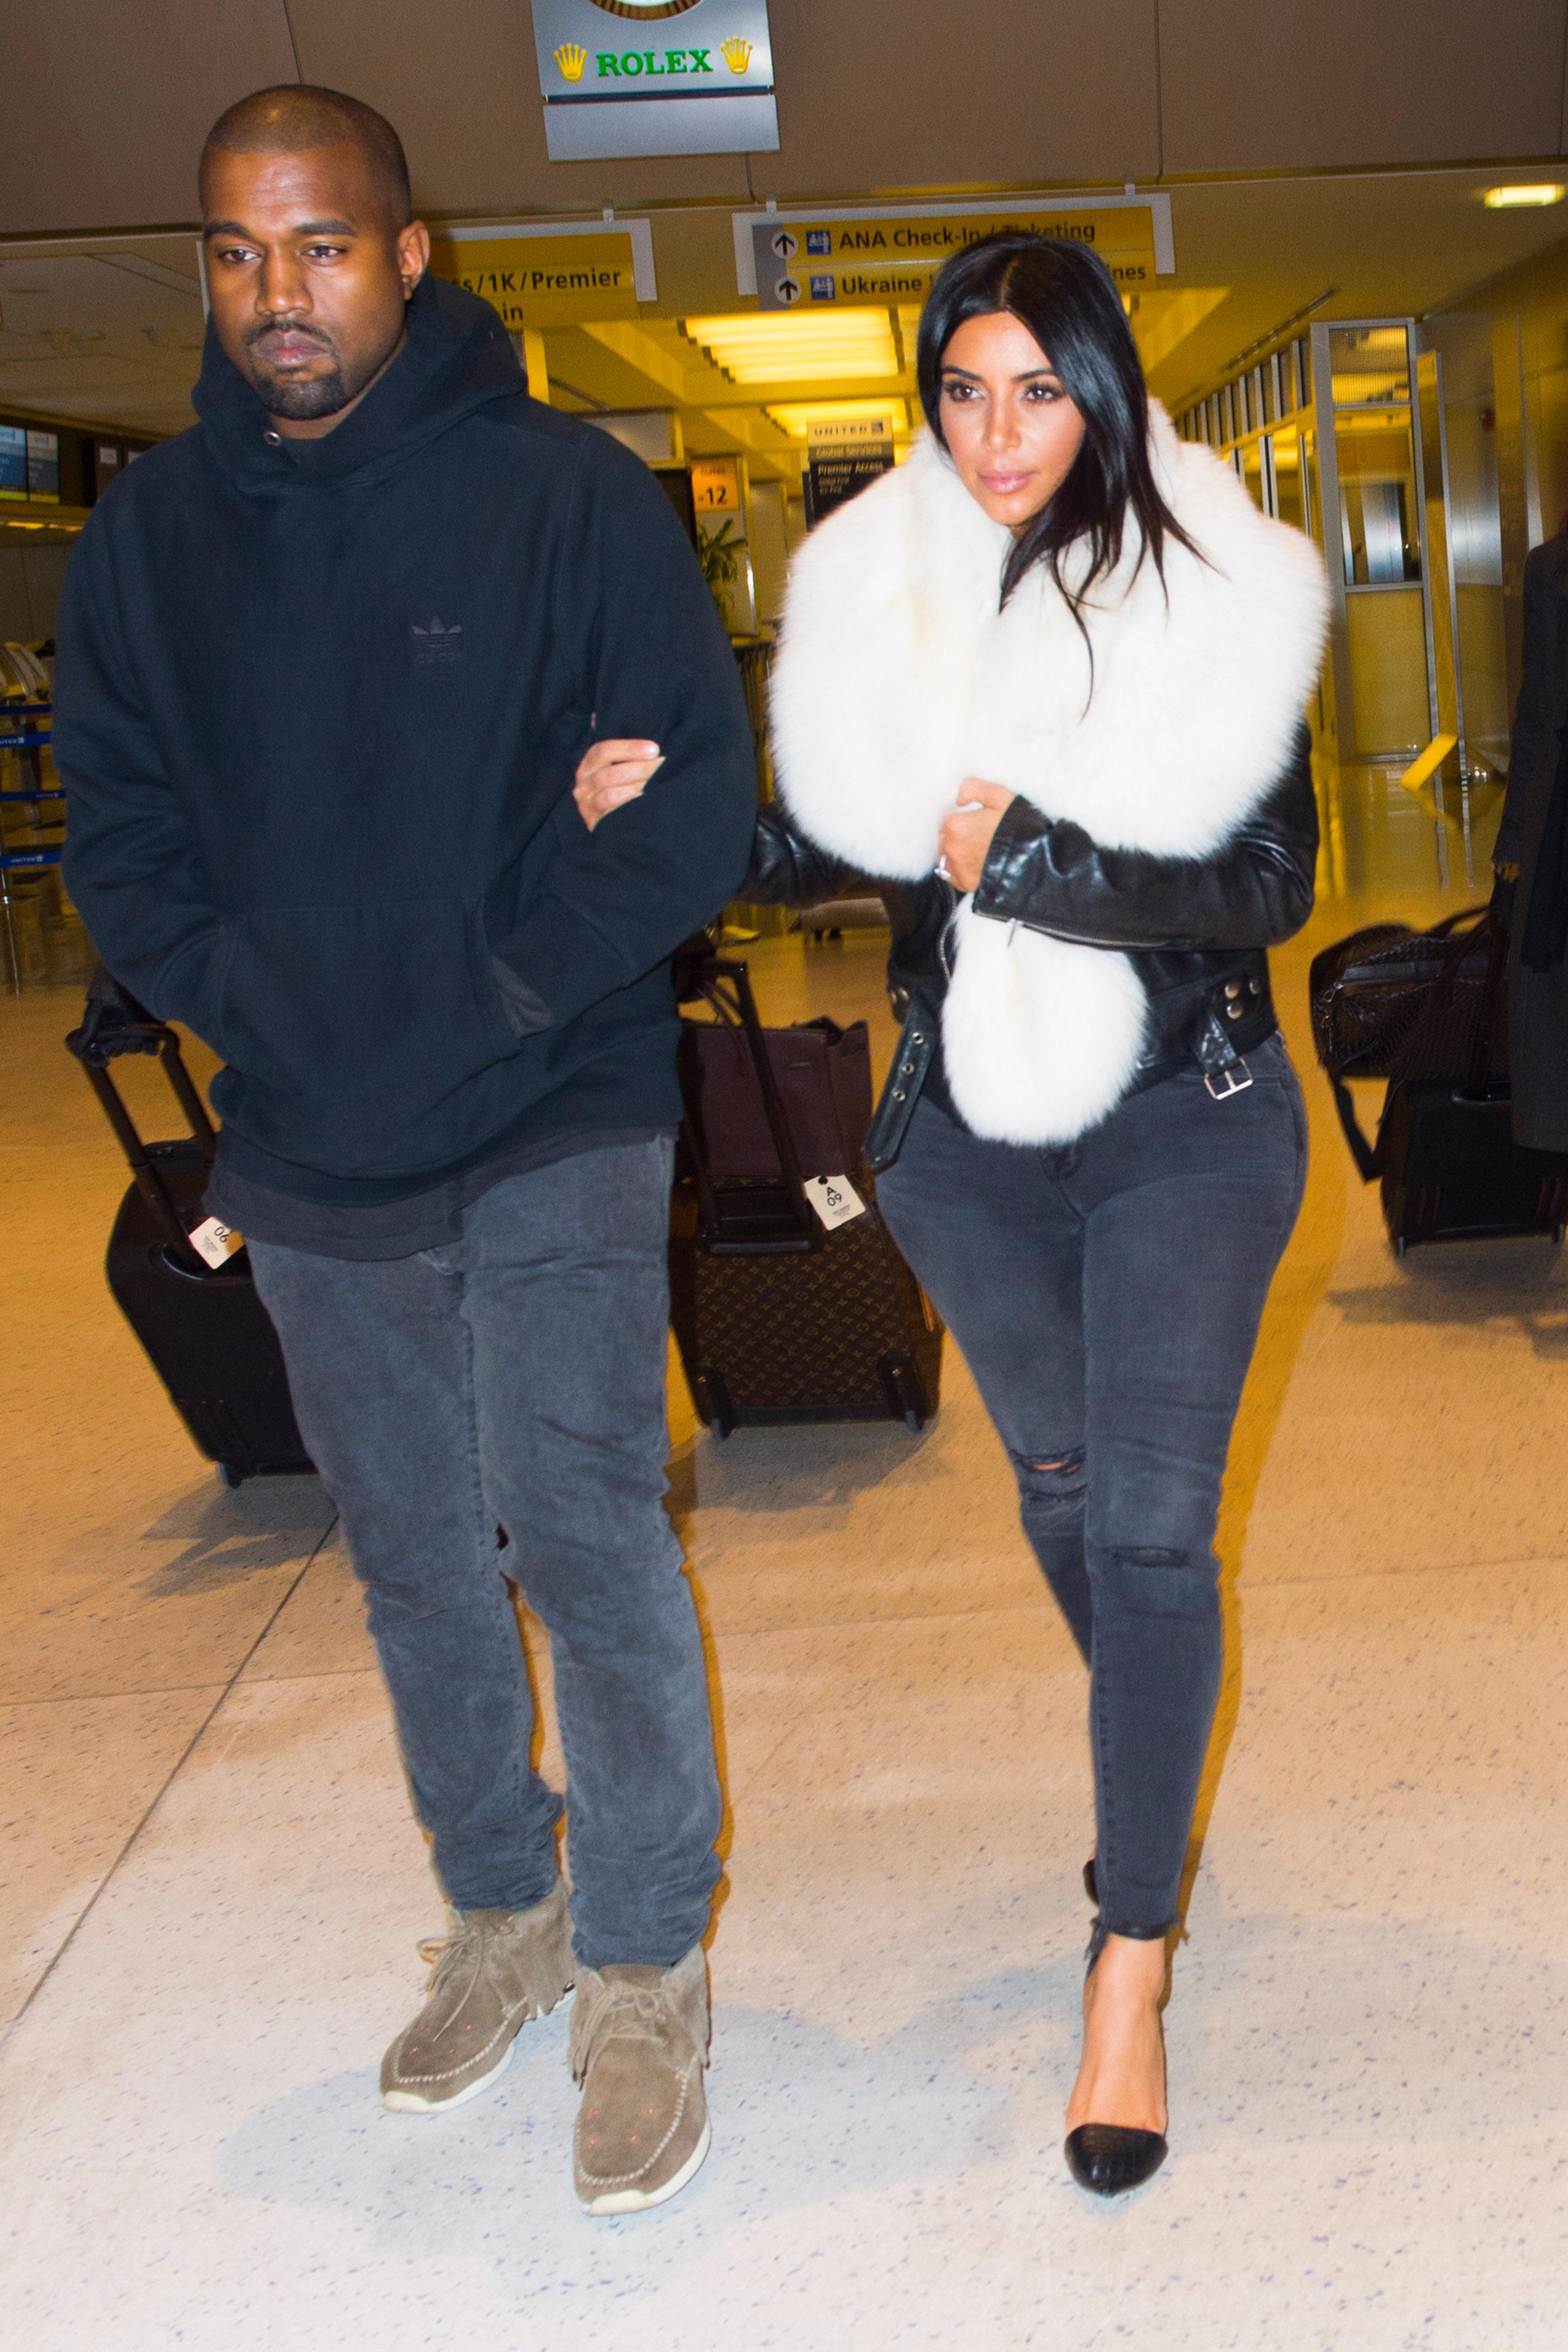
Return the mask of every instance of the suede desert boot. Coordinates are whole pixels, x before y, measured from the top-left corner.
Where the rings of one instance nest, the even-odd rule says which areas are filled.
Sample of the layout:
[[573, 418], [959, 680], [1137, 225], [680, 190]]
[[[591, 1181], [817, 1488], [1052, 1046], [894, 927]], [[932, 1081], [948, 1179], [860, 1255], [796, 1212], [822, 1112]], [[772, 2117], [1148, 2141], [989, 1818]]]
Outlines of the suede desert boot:
[[702, 2078], [708, 2058], [710, 2022], [706, 1959], [700, 1945], [671, 1968], [614, 1964], [598, 1972], [579, 1963], [571, 2042], [571, 2067], [584, 2092], [574, 2136], [574, 2180], [579, 2200], [592, 2215], [623, 2214], [656, 2206], [674, 2196], [697, 2172], [711, 2143]]
[[420, 1946], [421, 1956], [433, 1964], [426, 2005], [386, 2053], [380, 2076], [384, 2105], [399, 2113], [431, 2114], [455, 2106], [477, 2095], [502, 2071], [510, 2059], [517, 2034], [527, 2021], [552, 2011], [571, 1987], [575, 1972], [564, 1889], [559, 1885], [542, 1903], [527, 1910], [478, 1909], [454, 1913], [455, 1932], [444, 1940]]

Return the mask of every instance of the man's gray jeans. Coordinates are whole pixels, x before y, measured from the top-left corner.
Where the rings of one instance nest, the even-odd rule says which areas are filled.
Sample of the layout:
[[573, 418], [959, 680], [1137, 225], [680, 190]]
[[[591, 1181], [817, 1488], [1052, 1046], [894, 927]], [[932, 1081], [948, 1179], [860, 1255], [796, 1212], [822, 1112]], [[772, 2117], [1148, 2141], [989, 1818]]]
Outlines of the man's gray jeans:
[[281, 1336], [300, 1431], [339, 1510], [395, 1713], [404, 1761], [448, 1898], [458, 1907], [530, 1907], [554, 1885], [560, 1800], [531, 1769], [534, 1715], [509, 1586], [515, 1585], [548, 1629], [566, 1766], [575, 1948], [584, 1963], [672, 1965], [703, 1936], [719, 1867], [713, 1850], [721, 1816], [702, 1643], [679, 1547], [665, 1512], [668, 1214], [673, 1146], [658, 1139], [591, 1151], [497, 1183], [466, 1212], [461, 1239], [405, 1258], [353, 1263], [257, 1242], [250, 1249], [258, 1288]]

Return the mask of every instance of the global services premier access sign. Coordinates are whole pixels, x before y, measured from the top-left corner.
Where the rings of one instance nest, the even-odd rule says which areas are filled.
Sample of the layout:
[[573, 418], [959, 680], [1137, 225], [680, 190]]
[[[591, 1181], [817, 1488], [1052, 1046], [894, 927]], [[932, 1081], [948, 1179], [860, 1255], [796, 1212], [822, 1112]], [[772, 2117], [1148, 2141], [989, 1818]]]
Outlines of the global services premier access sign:
[[767, 0], [531, 0], [549, 157], [553, 161], [776, 150], [778, 142]]

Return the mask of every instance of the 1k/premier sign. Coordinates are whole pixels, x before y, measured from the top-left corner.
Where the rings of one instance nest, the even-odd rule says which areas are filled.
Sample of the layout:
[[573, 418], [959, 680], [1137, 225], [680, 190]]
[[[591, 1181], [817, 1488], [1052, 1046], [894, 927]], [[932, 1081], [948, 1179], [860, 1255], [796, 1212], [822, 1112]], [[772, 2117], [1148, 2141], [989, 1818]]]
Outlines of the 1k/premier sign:
[[770, 150], [778, 148], [767, 0], [531, 0], [549, 156], [553, 160]]
[[639, 302], [658, 299], [650, 226], [645, 218], [624, 222], [448, 228], [432, 232], [431, 272], [463, 286], [490, 302], [510, 331], [583, 320], [637, 317]]

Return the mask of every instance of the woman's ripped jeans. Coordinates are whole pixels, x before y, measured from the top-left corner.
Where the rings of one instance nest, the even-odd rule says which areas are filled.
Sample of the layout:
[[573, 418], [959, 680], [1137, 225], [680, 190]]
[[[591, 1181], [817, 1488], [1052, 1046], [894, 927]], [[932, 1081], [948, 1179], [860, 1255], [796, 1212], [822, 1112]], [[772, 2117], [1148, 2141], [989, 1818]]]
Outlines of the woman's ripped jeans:
[[982, 1142], [931, 1104], [919, 1105], [900, 1158], [878, 1179], [878, 1200], [891, 1230], [964, 1355], [1018, 1477], [1024, 1528], [1089, 1666], [1102, 1926], [1110, 1933], [1154, 1938], [1171, 1927], [1220, 1683], [1223, 1638], [1213, 1538], [1230, 1435], [1270, 1281], [1299, 1211], [1305, 1174], [1305, 1121], [1298, 1082], [1278, 1036], [1248, 1056], [1253, 1085], [1216, 1101], [1195, 1067], [1130, 1097], [1098, 1129], [1061, 1150]]

